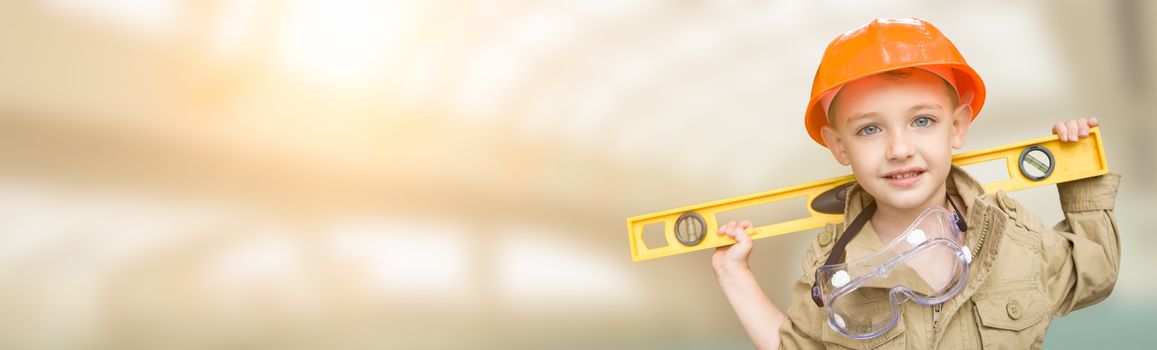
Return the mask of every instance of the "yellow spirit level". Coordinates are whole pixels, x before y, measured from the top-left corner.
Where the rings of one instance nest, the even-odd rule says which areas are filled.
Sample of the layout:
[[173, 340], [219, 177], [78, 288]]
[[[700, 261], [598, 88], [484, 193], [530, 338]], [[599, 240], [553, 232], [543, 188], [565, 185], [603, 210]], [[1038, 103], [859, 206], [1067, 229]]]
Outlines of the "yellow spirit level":
[[[842, 223], [845, 191], [854, 181], [852, 174], [815, 182], [631, 217], [627, 221], [632, 261], [640, 261], [722, 246], [734, 243], [732, 238], [715, 234], [719, 223], [718, 214], [765, 204], [806, 197], [809, 216], [751, 228], [748, 232], [753, 239], [762, 238], [803, 231], [820, 227], [828, 223]], [[1055, 135], [954, 155], [953, 164], [963, 166], [999, 160], [1005, 160], [1008, 179], [984, 184], [984, 189], [989, 192], [998, 190], [1013, 191], [1076, 180], [1106, 174], [1108, 170], [1099, 128], [1092, 128], [1088, 136], [1076, 142], [1062, 142]], [[661, 233], [666, 242], [650, 248], [644, 241], [644, 227], [662, 226]]]

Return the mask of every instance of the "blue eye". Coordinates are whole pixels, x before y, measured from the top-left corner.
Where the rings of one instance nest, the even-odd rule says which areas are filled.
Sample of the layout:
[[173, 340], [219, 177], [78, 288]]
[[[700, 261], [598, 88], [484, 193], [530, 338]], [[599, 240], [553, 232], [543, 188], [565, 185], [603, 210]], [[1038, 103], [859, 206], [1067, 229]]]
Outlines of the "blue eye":
[[870, 136], [875, 134], [881, 132], [881, 130], [878, 126], [874, 125], [868, 125], [861, 128], [858, 132], [858, 134], [865, 136]]
[[926, 127], [930, 126], [933, 122], [932, 118], [926, 116], [923, 116], [916, 118], [912, 123], [913, 126], [920, 127]]

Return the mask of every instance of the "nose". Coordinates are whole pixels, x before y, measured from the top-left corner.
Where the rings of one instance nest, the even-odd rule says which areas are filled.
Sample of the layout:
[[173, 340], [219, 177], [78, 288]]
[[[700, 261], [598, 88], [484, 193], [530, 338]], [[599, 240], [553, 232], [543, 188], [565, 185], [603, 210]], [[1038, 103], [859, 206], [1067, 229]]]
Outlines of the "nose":
[[905, 133], [901, 131], [899, 132], [892, 132], [889, 137], [886, 157], [890, 160], [905, 160], [913, 156], [913, 149]]

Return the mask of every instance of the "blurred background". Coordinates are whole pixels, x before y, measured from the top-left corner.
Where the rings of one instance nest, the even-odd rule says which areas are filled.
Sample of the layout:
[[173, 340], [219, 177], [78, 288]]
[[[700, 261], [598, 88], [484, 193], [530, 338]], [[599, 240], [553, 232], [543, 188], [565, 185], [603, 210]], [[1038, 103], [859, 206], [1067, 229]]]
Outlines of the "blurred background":
[[[848, 174], [804, 134], [802, 117], [816, 65], [830, 39], [875, 17], [921, 17], [934, 23], [953, 40], [987, 82], [989, 98], [964, 150], [973, 150], [1046, 135], [1055, 121], [1082, 116], [1100, 117], [1111, 169], [1125, 175], [1117, 205], [1123, 253], [1119, 282], [1109, 300], [1053, 322], [1046, 348], [1150, 348], [1157, 309], [1153, 235], [1157, 189], [1157, 114], [1157, 3], [1145, 1], [765, 1], [598, 1], [514, 2], [295, 0], [19, 0], [0, 3], [0, 349], [743, 349], [752, 347], [714, 280], [707, 251], [632, 264], [624, 222], [630, 216]], [[757, 241], [752, 266], [773, 302], [786, 308], [811, 232]], [[1014, 193], [1047, 222], [1062, 219], [1054, 186]]]

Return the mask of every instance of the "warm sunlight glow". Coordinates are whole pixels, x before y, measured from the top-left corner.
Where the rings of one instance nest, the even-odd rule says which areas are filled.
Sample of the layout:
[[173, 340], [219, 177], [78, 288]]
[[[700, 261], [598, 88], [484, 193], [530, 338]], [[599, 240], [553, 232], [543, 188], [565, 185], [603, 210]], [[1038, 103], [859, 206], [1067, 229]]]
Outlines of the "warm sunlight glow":
[[374, 73], [384, 64], [387, 52], [397, 41], [406, 19], [399, 2], [346, 0], [332, 1], [308, 0], [296, 0], [289, 5], [283, 18], [279, 41], [277, 45], [279, 57], [284, 65], [290, 70], [312, 78], [343, 86], [362, 86], [371, 83], [375, 77]]

